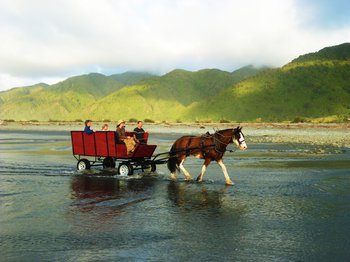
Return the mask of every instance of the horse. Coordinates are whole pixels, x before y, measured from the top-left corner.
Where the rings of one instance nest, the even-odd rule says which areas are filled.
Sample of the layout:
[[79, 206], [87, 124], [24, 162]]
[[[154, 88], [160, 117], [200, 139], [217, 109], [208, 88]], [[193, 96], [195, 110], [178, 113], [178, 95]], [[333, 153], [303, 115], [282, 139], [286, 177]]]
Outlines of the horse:
[[176, 140], [172, 146], [169, 155], [169, 159], [167, 163], [168, 168], [171, 173], [171, 179], [176, 182], [176, 173], [179, 169], [183, 172], [186, 181], [191, 181], [192, 178], [188, 171], [185, 169], [183, 164], [186, 158], [191, 155], [197, 158], [204, 159], [204, 163], [200, 175], [196, 178], [197, 182], [202, 182], [204, 174], [208, 166], [212, 161], [216, 161], [221, 168], [227, 185], [232, 185], [234, 184], [230, 178], [223, 162], [223, 157], [226, 151], [226, 147], [231, 143], [235, 143], [237, 147], [241, 150], [247, 149], [245, 138], [242, 132], [242, 128], [239, 126], [232, 129], [218, 130], [213, 134], [207, 133], [201, 136], [184, 136]]

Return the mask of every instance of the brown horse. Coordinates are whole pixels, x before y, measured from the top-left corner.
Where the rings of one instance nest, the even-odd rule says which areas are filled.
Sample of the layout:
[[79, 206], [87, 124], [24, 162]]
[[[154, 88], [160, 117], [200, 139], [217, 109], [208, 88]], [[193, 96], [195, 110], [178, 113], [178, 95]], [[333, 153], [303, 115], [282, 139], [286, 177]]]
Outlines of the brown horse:
[[170, 151], [170, 157], [168, 161], [168, 168], [171, 173], [171, 179], [176, 181], [176, 171], [180, 169], [183, 173], [185, 177], [185, 180], [190, 181], [192, 178], [188, 171], [184, 168], [183, 164], [186, 158], [191, 155], [205, 160], [200, 174], [197, 178], [197, 182], [202, 182], [204, 174], [208, 165], [214, 160], [219, 164], [225, 176], [226, 184], [233, 185], [233, 183], [228, 174], [225, 166], [223, 162], [223, 157], [227, 147], [230, 143], [234, 143], [242, 150], [248, 149], [245, 141], [244, 136], [241, 130], [242, 128], [238, 126], [237, 128], [216, 131], [213, 135], [207, 133], [201, 136], [184, 136], [175, 141]]

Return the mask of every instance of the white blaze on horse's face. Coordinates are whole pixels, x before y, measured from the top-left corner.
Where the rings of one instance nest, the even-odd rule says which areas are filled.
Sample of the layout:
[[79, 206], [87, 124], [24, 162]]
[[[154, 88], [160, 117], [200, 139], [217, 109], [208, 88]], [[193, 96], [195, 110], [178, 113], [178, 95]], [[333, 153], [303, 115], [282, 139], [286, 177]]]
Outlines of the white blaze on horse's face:
[[240, 150], [244, 150], [248, 148], [247, 147], [244, 136], [241, 131], [240, 133], [239, 131], [238, 138], [234, 140], [234, 141], [238, 148], [239, 146]]
[[239, 146], [241, 150], [243, 150], [247, 149], [247, 145], [246, 144], [245, 139], [242, 133], [240, 132], [239, 134], [240, 136], [238, 140], [239, 142]]

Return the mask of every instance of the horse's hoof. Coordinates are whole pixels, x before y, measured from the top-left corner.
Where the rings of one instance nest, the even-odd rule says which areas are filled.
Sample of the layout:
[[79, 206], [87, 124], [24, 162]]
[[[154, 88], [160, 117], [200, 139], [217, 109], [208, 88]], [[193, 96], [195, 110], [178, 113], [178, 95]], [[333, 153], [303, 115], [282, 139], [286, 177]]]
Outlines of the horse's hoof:
[[170, 180], [175, 182], [176, 181], [176, 177], [174, 175], [170, 175], [169, 180], [170, 178]]
[[230, 186], [234, 185], [234, 182], [230, 180], [231, 181], [226, 181], [226, 185], [230, 185]]

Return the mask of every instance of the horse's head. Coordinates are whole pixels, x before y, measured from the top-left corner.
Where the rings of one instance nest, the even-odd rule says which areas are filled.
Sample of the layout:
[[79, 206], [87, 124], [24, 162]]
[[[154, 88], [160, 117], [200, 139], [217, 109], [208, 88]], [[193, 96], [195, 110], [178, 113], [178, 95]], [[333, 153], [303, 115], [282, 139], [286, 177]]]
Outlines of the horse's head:
[[246, 146], [245, 138], [241, 130], [243, 129], [239, 126], [233, 129], [233, 138], [232, 138], [234, 143], [242, 150], [248, 149], [247, 148], [247, 144]]

